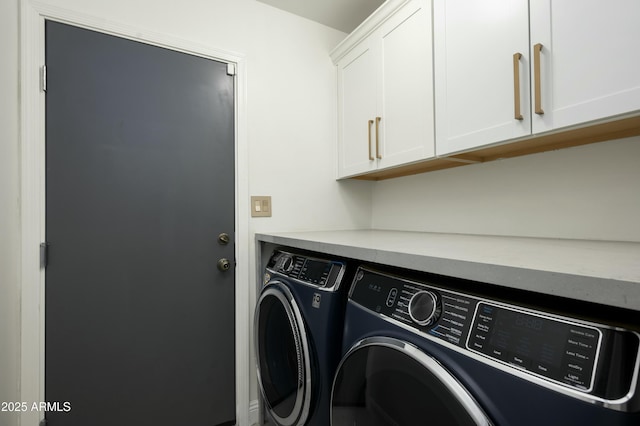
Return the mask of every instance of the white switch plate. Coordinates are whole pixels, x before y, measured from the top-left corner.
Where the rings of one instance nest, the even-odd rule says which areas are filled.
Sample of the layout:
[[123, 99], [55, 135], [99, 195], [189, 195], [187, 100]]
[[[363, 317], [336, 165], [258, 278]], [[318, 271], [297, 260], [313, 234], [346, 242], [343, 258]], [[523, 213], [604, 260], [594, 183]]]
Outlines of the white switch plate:
[[251, 217], [272, 217], [272, 211], [271, 196], [251, 196]]

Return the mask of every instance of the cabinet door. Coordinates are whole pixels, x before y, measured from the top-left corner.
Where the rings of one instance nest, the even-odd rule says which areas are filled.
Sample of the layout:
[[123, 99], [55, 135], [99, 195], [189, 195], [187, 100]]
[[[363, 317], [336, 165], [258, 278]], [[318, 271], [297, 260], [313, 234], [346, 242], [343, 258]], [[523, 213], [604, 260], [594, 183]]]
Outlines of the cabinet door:
[[533, 116], [533, 133], [540, 132], [640, 110], [640, 14], [640, 0], [531, 0], [531, 45], [542, 43], [540, 56], [541, 92], [541, 104], [544, 114]]
[[[434, 34], [436, 121], [436, 154], [444, 155], [530, 134], [531, 130], [529, 103], [529, 21], [527, 0], [434, 0]], [[516, 91], [514, 87], [514, 67], [519, 66], [520, 119], [515, 118]], [[523, 56], [514, 64], [513, 56], [518, 52]]]
[[434, 156], [434, 132], [432, 26], [430, 1], [417, 0], [409, 3], [386, 21], [378, 30], [380, 47], [381, 72], [379, 73], [378, 85], [380, 89], [378, 93], [379, 141], [377, 152], [379, 168], [397, 165], [427, 158]]
[[339, 164], [338, 177], [346, 177], [370, 171], [377, 166], [372, 148], [372, 141], [375, 131], [373, 122], [376, 116], [376, 62], [370, 40], [366, 39], [356, 46], [338, 63], [338, 109], [339, 119], [338, 126], [339, 130], [338, 145]]

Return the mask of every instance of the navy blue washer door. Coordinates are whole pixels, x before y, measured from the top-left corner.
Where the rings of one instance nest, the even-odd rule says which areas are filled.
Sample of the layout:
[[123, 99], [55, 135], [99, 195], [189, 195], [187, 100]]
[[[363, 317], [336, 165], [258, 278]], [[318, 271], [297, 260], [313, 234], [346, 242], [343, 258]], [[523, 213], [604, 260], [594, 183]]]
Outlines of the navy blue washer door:
[[[46, 60], [48, 79], [46, 98], [46, 238], [50, 245], [46, 275], [45, 398], [50, 402], [60, 402], [61, 411], [46, 412], [47, 426], [227, 425], [235, 423], [234, 267], [220, 272], [216, 265], [219, 258], [228, 258], [234, 265], [234, 77], [227, 75], [227, 64], [54, 22], [46, 22]], [[217, 240], [223, 231], [232, 237], [226, 246]]]

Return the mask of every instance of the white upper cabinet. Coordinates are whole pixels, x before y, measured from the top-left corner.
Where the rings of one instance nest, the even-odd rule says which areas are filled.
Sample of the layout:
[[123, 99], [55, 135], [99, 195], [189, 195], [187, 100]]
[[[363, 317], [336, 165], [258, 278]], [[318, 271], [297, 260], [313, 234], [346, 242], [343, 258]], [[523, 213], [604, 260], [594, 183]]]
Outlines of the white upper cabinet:
[[377, 98], [375, 89], [377, 82], [375, 54], [369, 40], [364, 40], [348, 53], [338, 65], [339, 117], [339, 175], [353, 175], [375, 169], [376, 165], [374, 154], [372, 150], [372, 141], [374, 129], [374, 122], [377, 111], [376, 106]]
[[434, 39], [436, 103], [436, 151], [438, 155], [445, 155], [511, 139], [593, 121], [640, 110], [640, 26], [637, 21], [640, 16], [640, 0], [490, 0], [434, 0]]
[[338, 177], [343, 178], [434, 157], [434, 139], [433, 77], [431, 8], [428, 0], [412, 0], [407, 2], [389, 2], [403, 5], [383, 17], [367, 35], [352, 42], [349, 38], [334, 51], [333, 56], [338, 68], [338, 103], [339, 123], [338, 154], [339, 158]]
[[[529, 110], [529, 31], [528, 0], [434, 0], [434, 33], [436, 125], [436, 151], [439, 156], [499, 141], [528, 135], [531, 131], [531, 118]], [[514, 70], [518, 72], [520, 87], [514, 87]], [[516, 102], [518, 95], [520, 111], [516, 119]], [[517, 54], [521, 55], [516, 63], [513, 56]]]
[[389, 167], [431, 157], [435, 155], [434, 136], [434, 105], [433, 82], [432, 23], [430, 6], [427, 1], [414, 1], [392, 16], [379, 30], [381, 67], [378, 76], [378, 104], [381, 138], [379, 152], [379, 167]]
[[541, 44], [540, 59], [540, 103], [544, 114], [533, 114], [533, 133], [537, 133], [605, 118], [640, 110], [640, 0], [531, 0], [531, 47]]

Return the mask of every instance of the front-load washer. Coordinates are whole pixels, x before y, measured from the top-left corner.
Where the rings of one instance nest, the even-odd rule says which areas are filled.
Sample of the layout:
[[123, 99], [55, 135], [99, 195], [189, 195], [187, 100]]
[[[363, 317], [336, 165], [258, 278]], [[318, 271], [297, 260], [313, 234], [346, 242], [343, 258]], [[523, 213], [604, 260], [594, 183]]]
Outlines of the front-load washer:
[[283, 426], [298, 425], [325, 426], [329, 424], [330, 392], [335, 371], [340, 360], [344, 312], [348, 285], [352, 280], [345, 260], [325, 258], [321, 255], [311, 255], [287, 249], [278, 249], [273, 252], [264, 271], [264, 283], [256, 306], [254, 318], [254, 332], [258, 374], [258, 382], [268, 423]]
[[334, 380], [331, 405], [331, 425], [404, 426], [433, 425], [591, 426], [640, 425], [638, 373], [639, 365], [639, 333], [618, 326], [585, 320], [582, 312], [579, 317], [533, 308], [525, 301], [519, 303], [458, 290], [460, 280], [428, 275], [399, 275], [397, 270], [381, 272], [378, 267], [359, 267], [351, 287], [346, 309], [343, 356]]

